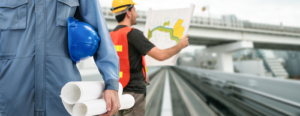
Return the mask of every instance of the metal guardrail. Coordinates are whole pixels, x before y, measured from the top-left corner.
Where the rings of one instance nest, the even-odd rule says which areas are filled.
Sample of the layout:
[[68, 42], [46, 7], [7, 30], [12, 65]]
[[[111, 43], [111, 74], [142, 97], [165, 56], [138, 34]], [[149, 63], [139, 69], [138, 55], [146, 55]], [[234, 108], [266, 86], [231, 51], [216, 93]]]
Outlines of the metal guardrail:
[[[227, 28], [242, 29], [261, 30], [268, 31], [281, 32], [294, 33], [299, 34], [300, 32], [300, 27], [292, 27], [288, 26], [276, 25], [266, 24], [249, 22], [249, 21], [238, 20], [235, 18], [222, 18], [224, 19], [211, 18], [195, 16], [192, 18], [191, 25], [199, 26], [203, 26], [222, 27]], [[147, 17], [147, 12], [145, 11], [141, 11], [137, 10], [138, 16], [137, 15], [137, 20], [142, 21], [146, 21]], [[102, 7], [104, 15], [107, 18], [114, 18], [114, 14], [111, 13], [110, 8], [106, 7]]]
[[270, 109], [276, 111], [276, 112], [281, 114], [284, 115], [288, 116], [292, 116], [293, 115], [289, 113], [273, 106], [260, 102], [250, 97], [243, 95], [238, 92], [232, 90], [228, 90], [234, 94], [246, 99], [251, 101], [262, 106]]
[[[146, 106], [146, 110], [145, 115], [148, 116], [153, 116], [151, 115], [159, 116], [161, 114], [162, 100], [163, 95], [163, 91], [164, 85], [163, 87], [164, 81], [164, 76], [167, 70], [163, 69], [158, 71], [157, 72], [150, 75], [150, 83], [151, 83], [147, 88]], [[160, 77], [161, 78], [156, 78], [156, 77]], [[155, 79], [154, 77], [155, 75]]]
[[300, 104], [298, 103], [296, 103], [292, 101], [279, 97], [266, 93], [255, 90], [248, 88], [238, 85], [232, 84], [228, 84], [231, 86], [241, 89], [254, 93], [258, 95], [266, 97], [282, 103], [293, 106], [299, 108], [300, 108]]
[[[176, 67], [172, 67], [172, 69], [180, 75], [191, 87], [191, 88], [204, 96], [205, 98], [206, 103], [217, 113], [218, 111], [218, 115], [231, 116], [256, 116], [257, 114], [256, 112], [252, 110], [250, 111], [245, 110], [245, 109], [238, 105], [238, 103], [234, 102], [232, 99], [228, 98], [228, 95], [220, 92], [215, 89], [214, 86], [219, 84], [219, 80], [216, 79], [214, 82], [210, 82], [209, 80], [205, 80], [205, 78], [198, 78], [197, 79], [198, 75], [189, 72], [184, 69], [181, 69]], [[208, 76], [204, 74], [203, 76]]]
[[[209, 108], [209, 107], [196, 92], [192, 90], [194, 88], [190, 88], [187, 83], [183, 81], [179, 75], [170, 69], [171, 68], [166, 67], [150, 75], [152, 77], [150, 80], [151, 84], [147, 87], [146, 112], [146, 116], [163, 116], [165, 112], [166, 113], [170, 115], [169, 111], [171, 111], [173, 116], [189, 116], [187, 115], [196, 116], [216, 116], [216, 115], [213, 110]], [[163, 94], [167, 93], [170, 92], [169, 96], [170, 98], [171, 103], [163, 104], [168, 98], [164, 95]], [[164, 105], [165, 105], [169, 108], [166, 109], [162, 109]], [[169, 91], [165, 88], [169, 88], [166, 86], [170, 86], [170, 90]], [[171, 106], [170, 110], [168, 105], [172, 105]], [[164, 83], [169, 81], [169, 84]]]
[[[254, 111], [262, 115], [267, 115], [274, 116], [272, 115], [285, 116], [290, 116], [299, 115], [300, 103], [288, 99], [280, 96], [278, 96], [258, 90], [256, 90], [245, 86], [250, 86], [247, 84], [244, 86], [241, 85], [241, 79], [248, 81], [254, 79], [259, 79], [261, 83], [270, 84], [265, 82], [268, 80], [278, 82], [280, 82], [279, 79], [263, 79], [263, 77], [258, 78], [258, 77], [244, 75], [234, 74], [226, 74], [222, 72], [204, 70], [193, 68], [181, 67], [179, 68], [175, 67], [176, 71], [182, 73], [187, 76], [186, 78], [194, 79], [194, 81], [200, 81], [194, 83], [199, 83], [199, 87], [204, 85], [206, 83], [211, 86], [205, 86], [209, 88], [202, 88], [205, 89], [210, 89], [223, 94], [224, 99], [232, 100], [245, 108], [250, 111]], [[293, 85], [299, 82], [287, 81], [283, 80], [283, 87], [287, 82]], [[219, 99], [220, 96], [211, 96], [222, 101], [223, 98]], [[234, 78], [240, 76], [235, 80], [229, 79], [228, 76]], [[297, 94], [295, 93], [289, 95], [295, 96]], [[212, 93], [214, 91], [209, 91]], [[226, 81], [223, 79], [227, 79]], [[210, 96], [212, 95], [207, 94]]]
[[[221, 83], [223, 82], [217, 79], [203, 78], [201, 78], [205, 81], [210, 83], [213, 84], [218, 83], [223, 85], [218, 87], [221, 87], [227, 90], [228, 90], [232, 93], [246, 99], [251, 101], [262, 106], [263, 106], [283, 115], [290, 116], [292, 116], [293, 115], [289, 113], [273, 106], [271, 106], [267, 104], [263, 103], [252, 98], [241, 94], [238, 92], [237, 92], [232, 88], [236, 88], [248, 91], [256, 94], [262, 96], [278, 101], [285, 104], [294, 106], [298, 108], [300, 108], [300, 104], [293, 102], [292, 101], [269, 94], [258, 91], [241, 86], [229, 83]], [[230, 98], [237, 102], [241, 103], [242, 104], [247, 105], [240, 100], [232, 96]], [[264, 113], [255, 108], [252, 108], [254, 110], [261, 112], [263, 115]], [[247, 106], [250, 108], [252, 107], [251, 106]]]
[[186, 83], [183, 79], [180, 79], [185, 77], [181, 77], [174, 72], [175, 71], [170, 70], [171, 77], [175, 83], [182, 98], [191, 116], [216, 116], [216, 115], [208, 106], [203, 100], [202, 97], [197, 95], [193, 90], [193, 88], [191, 88], [187, 85], [190, 83]]

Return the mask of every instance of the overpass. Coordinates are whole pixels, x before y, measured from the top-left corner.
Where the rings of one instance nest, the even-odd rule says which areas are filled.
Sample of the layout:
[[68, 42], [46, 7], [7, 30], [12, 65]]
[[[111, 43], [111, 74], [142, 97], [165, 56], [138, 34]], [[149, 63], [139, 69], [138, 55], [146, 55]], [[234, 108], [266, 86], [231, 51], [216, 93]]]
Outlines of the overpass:
[[[285, 26], [254, 23], [248, 21], [244, 21], [230, 18], [224, 19], [220, 19], [200, 17], [194, 16], [191, 22], [190, 28], [188, 32], [189, 34], [190, 44], [195, 45], [204, 45], [210, 47], [229, 43], [242, 41], [246, 41], [253, 42], [253, 47], [256, 48], [269, 49], [292, 50], [300, 50], [300, 27], [291, 27]], [[110, 11], [109, 7], [103, 7], [103, 12], [110, 30], [113, 30], [117, 24], [114, 15]], [[143, 31], [145, 30], [145, 25], [147, 17], [147, 12], [143, 11], [137, 11], [138, 15], [137, 20], [138, 24], [134, 27]]]

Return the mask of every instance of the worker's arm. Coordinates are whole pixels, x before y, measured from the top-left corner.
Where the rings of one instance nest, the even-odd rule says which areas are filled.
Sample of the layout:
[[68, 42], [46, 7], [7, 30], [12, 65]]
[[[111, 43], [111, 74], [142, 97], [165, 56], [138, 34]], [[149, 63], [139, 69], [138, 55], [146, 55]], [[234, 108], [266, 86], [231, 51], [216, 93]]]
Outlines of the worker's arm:
[[100, 38], [100, 40], [99, 47], [94, 56], [94, 59], [97, 66], [105, 82], [105, 89], [116, 90], [118, 90], [119, 76], [119, 59], [116, 51], [111, 39], [104, 16], [102, 12], [100, 4], [98, 0], [80, 0], [80, 4], [79, 9], [82, 20], [87, 23], [94, 27], [97, 31]]
[[79, 7], [80, 15], [83, 21], [93, 26], [98, 32], [100, 39], [99, 47], [95, 54], [94, 55], [94, 59], [97, 66], [102, 76], [105, 83], [105, 89], [104, 98], [106, 102], [106, 108], [108, 111], [105, 115], [115, 115], [118, 111], [120, 107], [119, 97], [117, 92], [119, 87], [119, 58], [117, 54], [114, 46], [111, 39], [103, 13], [100, 4], [99, 0], [80, 0], [80, 5]]
[[188, 35], [185, 35], [178, 44], [172, 47], [167, 49], [163, 49], [163, 50], [156, 47], [152, 48], [147, 54], [148, 55], [155, 59], [159, 61], [163, 61], [168, 59], [176, 54], [181, 51], [181, 50], [189, 45], [188, 39]]

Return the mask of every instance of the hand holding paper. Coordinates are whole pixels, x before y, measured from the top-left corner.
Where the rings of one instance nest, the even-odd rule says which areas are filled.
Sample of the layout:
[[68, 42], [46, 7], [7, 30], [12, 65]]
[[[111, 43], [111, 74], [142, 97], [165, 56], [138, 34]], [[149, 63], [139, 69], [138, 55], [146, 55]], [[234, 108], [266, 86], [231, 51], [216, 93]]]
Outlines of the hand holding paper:
[[120, 105], [119, 98], [117, 91], [113, 90], [106, 90], [104, 94], [104, 98], [106, 102], [106, 108], [108, 112], [100, 116], [104, 116], [108, 115], [109, 116], [116, 115], [119, 109], [120, 109]]
[[[118, 93], [114, 90], [106, 90], [104, 93], [104, 82], [69, 82], [62, 88], [61, 95], [62, 101], [66, 109], [69, 113], [70, 114], [74, 116], [89, 116], [102, 114], [107, 113], [104, 115], [114, 115], [116, 114], [118, 110], [127, 109], [131, 108], [134, 104], [135, 101], [132, 95], [122, 95], [123, 89], [121, 84], [119, 84], [119, 89]], [[106, 107], [106, 106], [110, 106], [111, 107]], [[118, 96], [120, 97], [115, 97]], [[109, 101], [111, 102], [106, 102]]]
[[188, 38], [188, 34], [186, 34], [181, 40], [179, 43], [179, 45], [182, 47], [180, 48], [184, 48], [188, 46], [189, 44]]

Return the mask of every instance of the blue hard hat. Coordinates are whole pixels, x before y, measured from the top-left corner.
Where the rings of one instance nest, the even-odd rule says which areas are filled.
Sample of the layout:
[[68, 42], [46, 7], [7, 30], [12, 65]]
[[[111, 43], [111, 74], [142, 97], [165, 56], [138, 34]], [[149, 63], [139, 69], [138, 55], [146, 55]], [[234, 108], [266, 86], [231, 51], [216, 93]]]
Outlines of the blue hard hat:
[[86, 23], [78, 21], [79, 20], [72, 18], [74, 17], [69, 17], [68, 20], [68, 43], [69, 53], [71, 57], [71, 58], [74, 62], [78, 62], [83, 59], [87, 58], [94, 55], [98, 48], [98, 47], [100, 40], [97, 33], [92, 26]]

